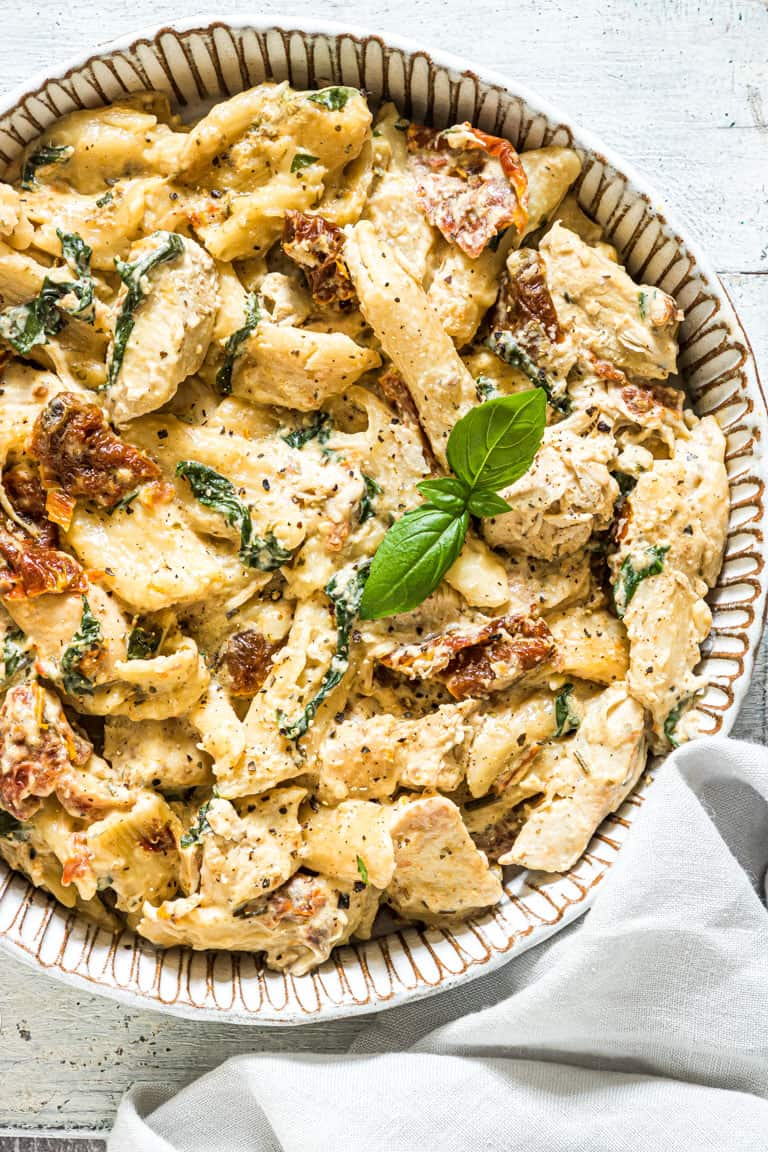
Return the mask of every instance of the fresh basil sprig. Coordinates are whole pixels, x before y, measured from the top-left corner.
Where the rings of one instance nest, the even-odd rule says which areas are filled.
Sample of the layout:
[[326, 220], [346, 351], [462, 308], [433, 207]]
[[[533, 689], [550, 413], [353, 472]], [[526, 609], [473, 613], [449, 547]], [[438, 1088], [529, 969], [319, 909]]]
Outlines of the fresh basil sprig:
[[488, 401], [473, 409], [455, 424], [447, 442], [447, 459], [453, 475], [425, 481], [417, 486], [427, 502], [403, 515], [388, 531], [375, 555], [365, 587], [359, 613], [362, 619], [377, 619], [412, 610], [432, 593], [461, 552], [471, 515], [485, 517], [501, 515], [511, 508], [496, 492], [518, 480], [529, 469], [541, 441], [546, 422], [546, 393], [538, 388]]

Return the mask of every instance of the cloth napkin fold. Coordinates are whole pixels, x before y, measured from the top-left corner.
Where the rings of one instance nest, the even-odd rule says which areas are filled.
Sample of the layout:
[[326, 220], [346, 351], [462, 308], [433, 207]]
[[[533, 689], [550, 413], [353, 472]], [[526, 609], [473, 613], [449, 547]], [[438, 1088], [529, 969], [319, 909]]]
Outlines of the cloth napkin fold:
[[659, 772], [618, 859], [584, 919], [481, 980], [428, 1000], [378, 1015], [346, 1055], [253, 1055], [234, 1058], [171, 1098], [160, 1087], [136, 1087], [123, 1099], [108, 1146], [110, 1152], [513, 1152], [768, 1152], [768, 912], [765, 905], [768, 862], [768, 749], [720, 738], [697, 741], [678, 750]]

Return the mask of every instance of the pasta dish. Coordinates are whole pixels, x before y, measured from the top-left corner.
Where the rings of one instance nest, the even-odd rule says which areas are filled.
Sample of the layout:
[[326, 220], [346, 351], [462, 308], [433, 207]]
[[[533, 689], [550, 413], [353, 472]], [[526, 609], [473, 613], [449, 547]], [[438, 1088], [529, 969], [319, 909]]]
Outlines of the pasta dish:
[[723, 436], [713, 417], [693, 414], [677, 376], [679, 306], [659, 288], [633, 280], [577, 199], [580, 156], [564, 146], [523, 151], [464, 122], [438, 131], [343, 86], [304, 92], [267, 82], [217, 104], [194, 125], [182, 123], [159, 92], [64, 116], [27, 149], [0, 188], [0, 675], [0, 854], [11, 867], [108, 930], [132, 929], [156, 945], [258, 952], [268, 966], [301, 975], [348, 941], [369, 939], [380, 911], [399, 923], [443, 924], [481, 912], [501, 900], [503, 867], [567, 873], [638, 781], [650, 752], [663, 753], [693, 732], [700, 648], [712, 624], [705, 597], [719, 575], [729, 512]]

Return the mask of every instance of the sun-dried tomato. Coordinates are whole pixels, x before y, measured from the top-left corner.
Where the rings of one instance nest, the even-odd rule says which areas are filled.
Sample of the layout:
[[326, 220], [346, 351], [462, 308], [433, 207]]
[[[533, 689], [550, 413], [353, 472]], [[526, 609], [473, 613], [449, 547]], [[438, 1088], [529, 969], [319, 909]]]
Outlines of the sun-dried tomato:
[[437, 228], [449, 242], [454, 242], [470, 257], [477, 258], [493, 238], [512, 224], [522, 237], [527, 226], [527, 178], [518, 154], [509, 141], [485, 133], [465, 122], [441, 133], [412, 123], [407, 132], [407, 144], [416, 181], [416, 198], [431, 224]]
[[7, 565], [6, 570], [0, 570], [0, 595], [10, 599], [22, 599], [66, 592], [86, 592], [88, 585], [84, 570], [74, 557], [60, 550], [38, 542], [12, 521], [6, 520], [0, 523], [0, 555]]
[[2, 477], [2, 483], [8, 498], [15, 512], [38, 542], [55, 549], [59, 544], [57, 526], [48, 519], [46, 505], [46, 492], [41, 483], [37, 466], [27, 459], [22, 459], [6, 470]]
[[288, 211], [285, 216], [282, 244], [284, 252], [301, 267], [305, 274], [314, 300], [321, 304], [347, 304], [356, 298], [355, 289], [343, 257], [344, 233], [339, 227], [319, 216], [310, 216], [298, 211]]
[[109, 510], [143, 483], [160, 480], [160, 468], [142, 452], [124, 441], [112, 431], [101, 408], [85, 401], [78, 394], [65, 392], [57, 394], [40, 413], [34, 427], [29, 448], [30, 454], [40, 462], [42, 485], [48, 489], [61, 489], [69, 497], [90, 500]]
[[234, 696], [253, 696], [262, 686], [272, 667], [272, 656], [279, 646], [270, 643], [261, 633], [254, 629], [248, 629], [229, 636], [220, 656], [220, 665], [225, 674], [225, 683]]

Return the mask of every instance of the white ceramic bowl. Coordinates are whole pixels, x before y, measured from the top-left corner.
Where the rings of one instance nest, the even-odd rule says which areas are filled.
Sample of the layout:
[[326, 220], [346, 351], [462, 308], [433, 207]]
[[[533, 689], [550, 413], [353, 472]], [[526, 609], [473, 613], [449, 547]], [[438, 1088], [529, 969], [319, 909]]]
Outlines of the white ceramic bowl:
[[[681, 366], [697, 412], [713, 412], [727, 434], [732, 503], [725, 565], [710, 599], [715, 620], [701, 668], [709, 684], [699, 709], [701, 733], [728, 732], [748, 685], [763, 620], [766, 580], [762, 535], [765, 485], [766, 403], [746, 337], [716, 275], [683, 226], [664, 210], [660, 194], [592, 136], [534, 94], [507, 83], [503, 77], [442, 53], [431, 54], [413, 43], [318, 22], [300, 29], [277, 28], [263, 21], [221, 18], [210, 23], [157, 28], [114, 42], [93, 54], [34, 78], [0, 102], [0, 168], [58, 117], [71, 110], [110, 102], [133, 90], [150, 87], [167, 91], [183, 114], [267, 79], [288, 79], [297, 89], [342, 83], [366, 89], [374, 99], [393, 99], [404, 113], [441, 127], [467, 118], [494, 134], [508, 137], [521, 149], [561, 143], [577, 147], [585, 161], [578, 191], [583, 208], [600, 222], [632, 273], [674, 295], [687, 314], [681, 333]], [[0, 946], [6, 952], [70, 984], [141, 1006], [193, 1017], [263, 1024], [294, 1024], [386, 1008], [474, 979], [552, 934], [586, 910], [612, 863], [648, 785], [644, 783], [618, 813], [604, 822], [580, 862], [564, 877], [518, 876], [506, 882], [504, 903], [455, 930], [398, 931], [368, 943], [340, 949], [318, 970], [300, 978], [264, 971], [251, 956], [175, 949], [164, 952], [127, 932], [116, 939], [72, 914], [0, 863]]]

